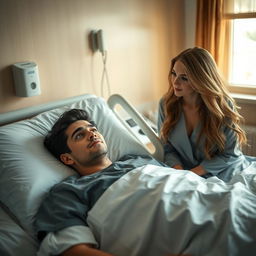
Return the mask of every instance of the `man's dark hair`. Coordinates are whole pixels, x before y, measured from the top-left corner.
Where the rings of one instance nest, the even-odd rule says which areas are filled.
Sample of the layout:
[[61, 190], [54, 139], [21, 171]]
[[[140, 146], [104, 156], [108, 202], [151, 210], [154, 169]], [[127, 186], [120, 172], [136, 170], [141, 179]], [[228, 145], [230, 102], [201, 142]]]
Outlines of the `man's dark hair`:
[[79, 120], [85, 120], [89, 122], [94, 124], [90, 119], [89, 121], [89, 117], [86, 111], [81, 109], [71, 109], [71, 110], [64, 112], [59, 118], [47, 135], [44, 140], [44, 144], [47, 149], [58, 159], [60, 160], [60, 155], [64, 153], [70, 153], [71, 151], [68, 146], [67, 143], [67, 136], [65, 133], [66, 129], [73, 123]]

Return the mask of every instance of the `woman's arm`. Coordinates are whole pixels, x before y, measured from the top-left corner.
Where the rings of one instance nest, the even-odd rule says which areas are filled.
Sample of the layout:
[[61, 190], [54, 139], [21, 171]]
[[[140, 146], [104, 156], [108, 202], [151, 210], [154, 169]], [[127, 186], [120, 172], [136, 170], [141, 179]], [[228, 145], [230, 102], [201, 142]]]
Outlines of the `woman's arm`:
[[164, 145], [164, 162], [169, 166], [176, 169], [184, 169], [181, 162], [177, 152], [173, 146], [169, 143]]
[[[175, 149], [170, 143], [166, 143], [165, 145], [164, 143], [164, 162], [169, 166], [176, 169], [183, 169], [183, 167], [180, 160], [178, 155]], [[158, 110], [158, 119], [157, 124], [158, 130], [158, 134], [160, 134], [163, 123], [165, 119], [163, 103], [163, 99], [161, 99], [159, 103]]]
[[213, 175], [217, 175], [225, 170], [229, 169], [229, 167], [233, 165], [233, 166], [234, 167], [230, 169], [235, 169], [235, 166], [239, 163], [238, 160], [241, 157], [242, 153], [238, 147], [237, 146], [237, 139], [233, 130], [228, 127], [225, 127], [224, 132], [224, 134], [226, 137], [225, 147], [223, 152], [219, 152], [218, 154], [214, 156], [210, 159], [204, 159], [199, 165], [205, 170]]
[[94, 248], [91, 245], [87, 244], [79, 244], [71, 247], [62, 253], [61, 256], [113, 256], [113, 255], [102, 251]]

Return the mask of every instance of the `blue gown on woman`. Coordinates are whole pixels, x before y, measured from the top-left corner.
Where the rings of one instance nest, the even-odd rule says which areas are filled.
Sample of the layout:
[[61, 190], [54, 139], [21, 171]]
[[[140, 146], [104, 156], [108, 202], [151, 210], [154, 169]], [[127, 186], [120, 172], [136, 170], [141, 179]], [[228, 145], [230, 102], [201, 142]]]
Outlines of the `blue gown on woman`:
[[[223, 152], [218, 153], [211, 159], [206, 159], [203, 148], [204, 142], [203, 136], [197, 145], [197, 137], [200, 131], [200, 122], [198, 125], [193, 131], [189, 137], [186, 128], [184, 113], [182, 112], [179, 120], [173, 130], [169, 133], [167, 142], [164, 146], [165, 156], [165, 163], [171, 167], [177, 164], [182, 165], [185, 170], [189, 170], [199, 165], [201, 165], [207, 173], [204, 177], [216, 176], [225, 181], [230, 180], [234, 174], [242, 171], [250, 165], [252, 161], [256, 161], [256, 157], [252, 157], [244, 155], [237, 144], [236, 137], [233, 130], [227, 127], [223, 127], [226, 138], [226, 144]], [[161, 100], [159, 104], [158, 121], [158, 129], [159, 133], [165, 118], [163, 104], [163, 100]]]

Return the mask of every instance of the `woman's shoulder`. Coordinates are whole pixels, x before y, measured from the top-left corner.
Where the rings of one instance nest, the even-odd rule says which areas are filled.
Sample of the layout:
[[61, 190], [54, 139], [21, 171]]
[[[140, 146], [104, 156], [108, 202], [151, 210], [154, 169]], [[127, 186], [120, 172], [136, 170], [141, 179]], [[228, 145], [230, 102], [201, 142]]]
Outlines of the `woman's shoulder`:
[[163, 110], [164, 108], [165, 102], [166, 100], [164, 96], [162, 96], [159, 101], [159, 108]]
[[158, 114], [163, 117], [164, 115], [164, 98], [162, 97], [159, 101], [158, 110]]
[[162, 96], [159, 101], [159, 105], [163, 105], [164, 103], [164, 96]]

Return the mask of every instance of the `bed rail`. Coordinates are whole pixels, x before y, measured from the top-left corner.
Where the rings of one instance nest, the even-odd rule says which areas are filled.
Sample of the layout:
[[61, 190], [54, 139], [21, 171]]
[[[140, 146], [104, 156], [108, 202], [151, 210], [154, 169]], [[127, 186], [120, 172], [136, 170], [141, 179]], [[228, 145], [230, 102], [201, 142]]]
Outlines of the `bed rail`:
[[115, 109], [117, 105], [120, 105], [130, 116], [137, 124], [142, 130], [154, 146], [154, 152], [150, 152], [150, 150], [146, 147], [149, 152], [153, 155], [153, 157], [160, 161], [164, 161], [164, 151], [163, 146], [161, 141], [157, 135], [154, 131], [148, 124], [139, 112], [120, 95], [118, 94], [114, 94], [109, 97], [109, 98], [107, 102], [109, 106], [115, 114], [117, 117], [130, 132], [140, 141], [139, 139], [126, 122]]

